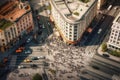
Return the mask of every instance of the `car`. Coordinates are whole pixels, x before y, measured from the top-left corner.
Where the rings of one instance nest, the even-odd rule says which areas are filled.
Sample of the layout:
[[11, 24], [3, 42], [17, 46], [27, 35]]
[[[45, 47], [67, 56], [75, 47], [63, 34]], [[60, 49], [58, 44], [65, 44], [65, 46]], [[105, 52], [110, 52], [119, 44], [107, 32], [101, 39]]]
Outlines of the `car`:
[[18, 49], [14, 52], [19, 53], [23, 52], [22, 51], [21, 49]]
[[26, 47], [20, 47], [17, 49], [22, 50], [26, 49], [24, 48]]
[[26, 62], [33, 62], [29, 59], [25, 59], [24, 62], [28, 63]]
[[44, 30], [45, 27], [43, 23], [42, 27]]
[[3, 62], [3, 63], [7, 63], [8, 61], [8, 57], [4, 57]]
[[107, 54], [103, 54], [104, 57], [111, 57]]
[[49, 66], [49, 63], [48, 63], [44, 61], [43, 62], [43, 66]]
[[26, 42], [28, 43], [32, 41], [33, 37], [31, 35], [27, 40]]
[[38, 60], [38, 57], [31, 57], [31, 60]]
[[27, 68], [23, 65], [19, 65], [18, 67], [19, 69], [23, 68]]
[[30, 54], [33, 53], [29, 50], [25, 50], [24, 54], [25, 53], [26, 54]]
[[100, 34], [102, 30], [103, 29], [99, 29], [97, 33]]
[[31, 64], [31, 66], [30, 64], [31, 68], [35, 68], [39, 67], [35, 64]]
[[40, 57], [36, 57], [39, 59], [45, 59], [45, 56], [38, 56]]
[[99, 70], [100, 68], [94, 65], [93, 64], [92, 68]]
[[27, 41], [28, 44], [31, 40], [30, 37]]
[[47, 22], [49, 26], [51, 25], [50, 22]]

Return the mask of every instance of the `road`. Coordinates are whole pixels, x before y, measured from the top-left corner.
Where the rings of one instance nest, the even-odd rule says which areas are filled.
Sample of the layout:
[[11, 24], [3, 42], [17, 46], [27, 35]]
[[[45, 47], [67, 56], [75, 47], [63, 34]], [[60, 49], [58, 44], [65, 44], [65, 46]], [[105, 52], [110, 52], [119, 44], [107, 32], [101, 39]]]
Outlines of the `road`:
[[[115, 18], [111, 16], [113, 15], [114, 17], [118, 11], [116, 10], [114, 10], [114, 7], [108, 14], [108, 15], [106, 15], [105, 14], [104, 19], [100, 20], [100, 21], [97, 26], [99, 28], [94, 28], [96, 29], [90, 36], [92, 39], [93, 40], [89, 41], [89, 36], [88, 38], [85, 43], [89, 43], [85, 45], [89, 45], [88, 46], [87, 48], [86, 46], [85, 53], [88, 54], [88, 56], [92, 58], [96, 52], [96, 50], [99, 46], [101, 42], [102, 42], [106, 35], [107, 35], [108, 31], [110, 31], [111, 26], [110, 22], [111, 24], [114, 19]], [[98, 29], [102, 29], [101, 33], [98, 34], [97, 31], [98, 33]], [[93, 37], [91, 37], [92, 34]], [[109, 15], [110, 14], [110, 17]]]
[[[96, 51], [99, 46], [102, 42], [103, 40], [105, 41], [107, 37], [107, 40], [110, 32], [110, 30], [112, 23], [112, 22], [114, 19], [116, 15], [119, 11], [120, 10], [117, 10], [113, 8], [112, 7], [111, 11], [109, 11], [105, 16], [105, 14], [103, 15], [104, 17], [105, 18], [101, 18], [100, 22], [97, 24], [97, 28], [93, 28], [95, 29], [93, 33], [90, 34], [85, 42], [87, 44], [84, 44], [88, 46], [86, 47], [85, 48], [85, 54], [87, 58], [90, 63], [89, 63], [90, 65], [88, 66], [94, 66], [92, 65], [97, 66], [101, 69], [96, 71], [92, 70], [92, 71], [88, 69], [90, 68], [86, 69], [89, 70], [89, 75], [90, 75], [94, 76], [97, 75], [97, 71], [101, 71], [103, 73], [108, 74], [112, 76], [113, 74], [117, 74], [120, 73], [119, 68], [120, 64], [115, 61], [108, 59], [102, 56], [96, 55], [97, 51]], [[103, 29], [102, 30], [99, 34], [97, 33], [99, 29]], [[108, 80], [108, 79], [104, 79], [106, 80]], [[103, 77], [103, 75], [101, 76]], [[103, 79], [101, 79], [103, 80], [105, 80]], [[92, 58], [94, 59], [91, 59]], [[93, 74], [94, 72], [94, 75]]]

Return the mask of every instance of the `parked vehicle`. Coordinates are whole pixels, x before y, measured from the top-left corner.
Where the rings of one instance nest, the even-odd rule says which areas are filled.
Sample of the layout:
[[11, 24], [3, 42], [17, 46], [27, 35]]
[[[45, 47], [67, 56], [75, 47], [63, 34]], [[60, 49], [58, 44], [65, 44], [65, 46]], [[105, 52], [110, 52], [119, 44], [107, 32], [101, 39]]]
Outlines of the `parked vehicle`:
[[103, 54], [104, 57], [111, 57], [107, 54]]
[[92, 68], [99, 70], [100, 68], [94, 65], [93, 64]]
[[39, 67], [35, 64], [31, 64], [31, 66], [30, 64], [31, 68], [35, 68]]

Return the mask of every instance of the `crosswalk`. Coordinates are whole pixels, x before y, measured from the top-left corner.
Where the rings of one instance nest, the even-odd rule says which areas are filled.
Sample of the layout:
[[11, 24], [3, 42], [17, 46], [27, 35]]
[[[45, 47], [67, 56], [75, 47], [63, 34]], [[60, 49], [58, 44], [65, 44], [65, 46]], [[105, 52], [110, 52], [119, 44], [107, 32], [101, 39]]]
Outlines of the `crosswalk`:
[[12, 68], [14, 68], [16, 64], [17, 56], [15, 55], [13, 56], [12, 56], [9, 67]]

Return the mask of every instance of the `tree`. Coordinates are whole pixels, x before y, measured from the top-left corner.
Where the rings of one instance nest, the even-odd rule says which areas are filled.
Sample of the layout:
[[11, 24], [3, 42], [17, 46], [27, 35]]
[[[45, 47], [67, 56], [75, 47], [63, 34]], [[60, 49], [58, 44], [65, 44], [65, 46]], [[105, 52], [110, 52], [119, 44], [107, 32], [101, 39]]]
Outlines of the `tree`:
[[37, 73], [33, 76], [32, 80], [43, 80], [41, 75]]
[[108, 44], [104, 43], [102, 45], [102, 50], [104, 53], [107, 49], [107, 45]]
[[89, 0], [80, 0], [85, 3], [89, 2]]

